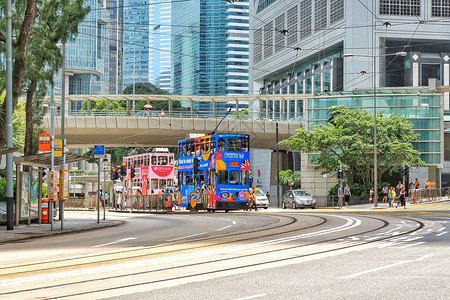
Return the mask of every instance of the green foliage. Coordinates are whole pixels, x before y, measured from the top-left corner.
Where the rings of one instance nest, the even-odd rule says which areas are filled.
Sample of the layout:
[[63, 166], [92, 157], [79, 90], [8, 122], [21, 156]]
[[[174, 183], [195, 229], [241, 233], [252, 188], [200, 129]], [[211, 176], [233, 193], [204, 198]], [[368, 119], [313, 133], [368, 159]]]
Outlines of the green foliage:
[[[164, 90], [160, 89], [153, 84], [151, 83], [136, 83], [135, 86], [135, 94], [138, 95], [169, 95], [170, 93]], [[124, 89], [123, 94], [133, 94], [133, 85], [131, 85]]]
[[296, 188], [300, 188], [301, 186], [301, 175], [293, 172], [292, 170], [283, 170], [285, 171], [280, 171], [279, 176], [280, 180], [280, 184], [285, 185], [291, 186], [295, 189]]
[[[315, 162], [328, 173], [333, 172], [339, 167], [339, 161], [342, 162], [347, 182], [361, 185], [366, 189], [373, 181], [374, 129], [374, 115], [360, 109], [350, 109], [343, 106], [334, 106], [329, 109], [330, 118], [327, 126], [321, 125], [313, 127], [311, 131], [307, 131], [303, 128], [299, 128], [296, 134], [280, 143], [292, 149], [308, 153], [319, 153]], [[414, 150], [412, 143], [418, 141], [419, 135], [414, 133], [413, 124], [404, 117], [392, 115], [384, 115], [381, 111], [377, 116], [378, 182], [383, 174], [395, 171], [404, 163], [410, 166], [423, 167], [424, 163], [420, 158], [418, 151]]]
[[[2, 202], [6, 201], [6, 191], [7, 187], [6, 183], [6, 179], [0, 179], [0, 201], [2, 201]], [[15, 195], [16, 187], [16, 181], [14, 178], [13, 183], [13, 189]]]

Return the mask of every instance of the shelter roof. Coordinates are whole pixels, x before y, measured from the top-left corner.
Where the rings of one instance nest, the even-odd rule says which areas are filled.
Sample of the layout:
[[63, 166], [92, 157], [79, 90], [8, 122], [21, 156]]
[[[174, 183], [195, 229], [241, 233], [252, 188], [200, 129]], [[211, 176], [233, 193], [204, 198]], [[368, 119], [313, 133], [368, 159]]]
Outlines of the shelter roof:
[[18, 151], [18, 148], [8, 147], [0, 147], [0, 155], [3, 155], [9, 153]]
[[[51, 153], [51, 152], [33, 155], [18, 157], [14, 157], [14, 163], [24, 165], [36, 167], [47, 168], [51, 168]], [[66, 152], [66, 164], [85, 160], [88, 158], [78, 155], [74, 154], [70, 152]], [[63, 157], [54, 157], [54, 166], [58, 166], [63, 164]]]

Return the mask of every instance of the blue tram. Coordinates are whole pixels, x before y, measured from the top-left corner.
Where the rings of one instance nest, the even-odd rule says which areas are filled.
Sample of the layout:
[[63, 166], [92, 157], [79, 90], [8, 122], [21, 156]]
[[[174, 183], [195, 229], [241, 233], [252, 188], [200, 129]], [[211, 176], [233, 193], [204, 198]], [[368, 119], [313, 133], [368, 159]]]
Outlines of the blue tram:
[[246, 209], [250, 198], [249, 188], [250, 180], [249, 149], [249, 136], [240, 134], [214, 134], [206, 136], [190, 139], [182, 140], [178, 142], [178, 183], [179, 187], [178, 204], [189, 209], [206, 210], [210, 211], [219, 210], [229, 210]]

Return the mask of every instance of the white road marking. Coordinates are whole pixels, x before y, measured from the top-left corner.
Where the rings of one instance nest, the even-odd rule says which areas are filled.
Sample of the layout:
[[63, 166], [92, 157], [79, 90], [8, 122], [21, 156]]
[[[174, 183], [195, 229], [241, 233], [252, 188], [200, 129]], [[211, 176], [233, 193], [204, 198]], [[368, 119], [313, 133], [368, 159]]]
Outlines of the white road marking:
[[438, 230], [436, 231], [438, 232], [442, 231], [446, 229], [446, 227], [442, 227]]
[[186, 236], [173, 239], [169, 240], [166, 241], [168, 242], [175, 241], [188, 238], [200, 235], [203, 235], [207, 233], [205, 232], [201, 233], [199, 233]]
[[408, 244], [404, 246], [399, 247], [395, 247], [395, 248], [400, 249], [406, 248], [418, 245], [425, 243], [426, 242], [419, 242], [412, 244]]
[[257, 294], [255, 295], [246, 297], [235, 299], [236, 300], [245, 300], [257, 298], [266, 296], [266, 294]]
[[377, 268], [356, 273], [342, 277], [339, 278], [344, 279], [346, 279], [355, 277], [366, 274], [393, 267], [408, 263], [418, 261], [420, 261], [430, 257], [434, 255], [429, 254], [413, 260], [403, 261], [398, 262], [393, 264]]
[[216, 230], [217, 231], [219, 231], [232, 227], [232, 225], [228, 225], [228, 226], [223, 227]]
[[438, 234], [436, 234], [436, 236], [440, 236], [445, 234], [449, 232], [447, 231], [443, 231], [445, 232], [442, 232]]
[[283, 238], [279, 238], [271, 240], [229, 247], [178, 255], [130, 263], [129, 262], [108, 266], [95, 267], [79, 270], [66, 271], [49, 274], [36, 275], [32, 276], [2, 280], [0, 280], [0, 287], [44, 280], [48, 280], [60, 278], [65, 278], [73, 276], [83, 276], [89, 274], [104, 272], [115, 272], [119, 270], [138, 268], [146, 266], [161, 264], [167, 264], [168, 262], [183, 261], [187, 259], [191, 260], [195, 258], [221, 254], [226, 254], [234, 252], [241, 252], [245, 250], [271, 245], [289, 242], [297, 240], [329, 234], [352, 229], [361, 225], [362, 221], [354, 217], [338, 216], [335, 217], [348, 221], [344, 224], [337, 227]]
[[129, 238], [125, 238], [112, 242], [98, 245], [94, 246], [91, 247], [95, 248], [105, 246], [118, 243], [123, 242], [129, 240], [133, 240], [138, 238], [131, 237]]

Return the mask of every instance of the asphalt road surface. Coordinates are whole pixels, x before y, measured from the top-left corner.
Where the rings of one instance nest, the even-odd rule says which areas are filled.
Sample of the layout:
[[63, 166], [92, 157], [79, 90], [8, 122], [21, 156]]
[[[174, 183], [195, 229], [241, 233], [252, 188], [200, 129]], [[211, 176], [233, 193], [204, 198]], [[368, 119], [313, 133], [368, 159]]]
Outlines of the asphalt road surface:
[[0, 299], [282, 299], [448, 299], [450, 294], [450, 202], [395, 210], [350, 211], [346, 210], [274, 210], [251, 212], [173, 214], [109, 214], [108, 218], [126, 221], [121, 226], [73, 234], [69, 234], [0, 245]]

